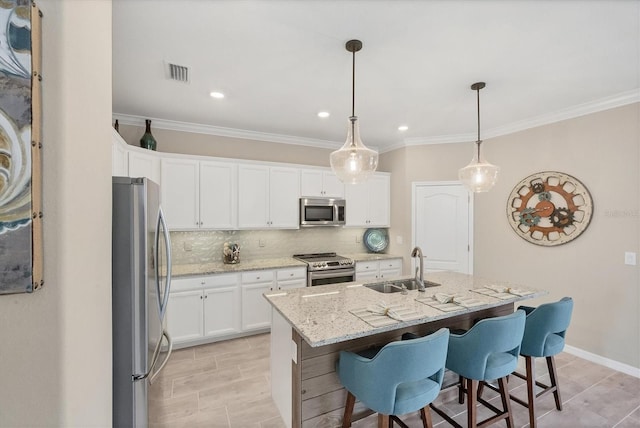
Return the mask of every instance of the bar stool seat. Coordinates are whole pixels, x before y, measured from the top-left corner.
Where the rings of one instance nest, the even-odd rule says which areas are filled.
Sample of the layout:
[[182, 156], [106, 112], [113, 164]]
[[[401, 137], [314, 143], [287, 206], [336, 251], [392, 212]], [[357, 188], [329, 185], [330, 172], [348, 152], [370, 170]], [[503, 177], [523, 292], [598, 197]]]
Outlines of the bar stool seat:
[[432, 424], [428, 405], [438, 396], [443, 380], [449, 334], [449, 330], [444, 328], [430, 335], [410, 341], [398, 341], [387, 344], [370, 359], [356, 353], [341, 351], [336, 370], [341, 382], [347, 391], [343, 427], [350, 427], [354, 404], [357, 399], [370, 409], [378, 413], [378, 427], [391, 428], [394, 422], [406, 428], [406, 426], [397, 416], [420, 410], [424, 427], [431, 428]]
[[[527, 312], [524, 334], [520, 351], [520, 355], [525, 358], [525, 375], [517, 372], [514, 375], [527, 381], [527, 402], [511, 395], [511, 399], [528, 408], [530, 428], [536, 428], [535, 408], [536, 400], [548, 394], [553, 393], [557, 410], [562, 411], [562, 404], [558, 382], [554, 356], [560, 353], [564, 348], [566, 331], [570, 323], [573, 307], [573, 300], [569, 297], [565, 297], [557, 302], [540, 305], [536, 308], [525, 306], [518, 308]], [[536, 381], [535, 366], [535, 358], [542, 358], [546, 358], [550, 381], [550, 386]], [[534, 385], [539, 387], [543, 390], [536, 394]]]
[[[464, 334], [450, 336], [446, 368], [460, 375], [460, 403], [464, 403], [464, 396], [467, 395], [467, 424], [468, 428], [484, 427], [506, 418], [508, 428], [514, 426], [507, 386], [507, 377], [516, 369], [525, 325], [525, 311], [519, 310], [510, 315], [480, 320]], [[499, 409], [478, 396], [478, 387], [496, 378], [498, 381], [503, 409]], [[496, 414], [480, 422], [477, 421], [477, 402], [493, 411]], [[462, 427], [442, 410], [430, 403], [431, 408], [453, 426]]]

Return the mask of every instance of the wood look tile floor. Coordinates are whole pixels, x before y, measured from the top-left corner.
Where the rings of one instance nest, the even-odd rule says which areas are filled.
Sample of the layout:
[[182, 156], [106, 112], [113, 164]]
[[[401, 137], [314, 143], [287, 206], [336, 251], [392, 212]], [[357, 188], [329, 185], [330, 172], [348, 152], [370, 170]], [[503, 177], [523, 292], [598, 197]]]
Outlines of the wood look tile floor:
[[[269, 333], [173, 351], [169, 362], [150, 391], [150, 428], [179, 427], [250, 428], [281, 428], [285, 426], [270, 397], [269, 349], [270, 345]], [[538, 427], [543, 428], [636, 428], [640, 427], [640, 379], [615, 371], [568, 354], [564, 353], [556, 357], [557, 366], [564, 411], [556, 411], [552, 396], [546, 396], [538, 405]], [[452, 388], [441, 393], [436, 403], [461, 424], [466, 425], [466, 405], [457, 404], [457, 392]], [[516, 428], [529, 427], [527, 409], [512, 401]], [[512, 376], [508, 386], [513, 394], [522, 397], [526, 394], [523, 381]], [[352, 424], [354, 428], [374, 428], [378, 426], [375, 414]], [[317, 428], [339, 427], [340, 419], [328, 416]], [[422, 427], [417, 413], [401, 418], [411, 427]], [[544, 360], [537, 359], [537, 372], [543, 382], [548, 382]], [[434, 425], [442, 428], [450, 426], [432, 411]], [[484, 397], [500, 402], [492, 391], [485, 389]], [[480, 407], [479, 417], [484, 417], [487, 413]], [[506, 425], [502, 422], [494, 426], [500, 427]]]

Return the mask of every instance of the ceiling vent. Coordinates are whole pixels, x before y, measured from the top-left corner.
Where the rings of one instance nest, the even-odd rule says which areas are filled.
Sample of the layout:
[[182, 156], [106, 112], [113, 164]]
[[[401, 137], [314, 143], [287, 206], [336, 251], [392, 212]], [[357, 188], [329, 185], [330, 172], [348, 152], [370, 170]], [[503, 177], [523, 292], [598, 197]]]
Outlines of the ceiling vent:
[[186, 66], [171, 63], [167, 63], [168, 69], [168, 76], [170, 80], [178, 81], [180, 82], [189, 83], [189, 68]]

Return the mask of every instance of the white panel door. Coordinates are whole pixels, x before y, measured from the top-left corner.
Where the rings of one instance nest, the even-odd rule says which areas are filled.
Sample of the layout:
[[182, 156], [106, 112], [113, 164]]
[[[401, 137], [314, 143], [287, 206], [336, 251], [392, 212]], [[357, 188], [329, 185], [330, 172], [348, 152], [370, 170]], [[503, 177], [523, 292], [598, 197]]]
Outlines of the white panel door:
[[414, 184], [414, 244], [422, 249], [425, 258], [424, 263], [425, 271], [446, 270], [472, 274], [471, 239], [472, 212], [470, 204], [470, 192], [460, 184], [429, 184]]
[[200, 227], [199, 210], [199, 184], [198, 161], [187, 159], [163, 159], [161, 167], [162, 175], [162, 184], [161, 188], [163, 209], [165, 213], [169, 229], [192, 229]]
[[242, 330], [245, 331], [270, 327], [271, 323], [271, 306], [268, 301], [264, 298], [263, 293], [273, 290], [273, 282], [269, 281], [270, 282], [242, 285]]
[[344, 198], [345, 194], [345, 186], [343, 182], [331, 171], [325, 171], [323, 174], [323, 196], [337, 198]]
[[369, 219], [368, 218], [369, 213], [368, 211], [369, 201], [368, 182], [356, 184], [345, 184], [346, 214], [346, 226], [360, 226], [367, 227]]
[[320, 197], [324, 196], [323, 181], [323, 171], [319, 170], [306, 170], [304, 168], [301, 172], [301, 197]]
[[199, 208], [200, 216], [200, 228], [229, 230], [237, 228], [237, 165], [233, 163], [215, 162], [208, 162], [202, 161], [199, 166], [200, 188], [200, 204]]

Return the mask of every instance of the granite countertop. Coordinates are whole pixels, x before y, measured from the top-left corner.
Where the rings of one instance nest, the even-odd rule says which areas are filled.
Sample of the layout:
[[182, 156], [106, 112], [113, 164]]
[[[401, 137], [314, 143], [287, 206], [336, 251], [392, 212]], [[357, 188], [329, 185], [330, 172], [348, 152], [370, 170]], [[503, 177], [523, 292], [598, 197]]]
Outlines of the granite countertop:
[[[338, 284], [296, 289], [273, 293], [266, 293], [265, 297], [272, 305], [312, 347], [317, 347], [340, 342], [458, 315], [467, 311], [480, 310], [541, 296], [548, 292], [523, 286], [451, 272], [426, 273], [425, 279], [443, 285], [429, 288], [424, 293], [414, 290], [405, 295], [398, 293], [383, 294], [362, 286], [360, 283]], [[390, 325], [375, 327], [350, 312], [364, 309], [381, 302], [386, 306], [398, 305], [415, 313], [410, 321], [395, 321]], [[454, 294], [472, 298], [481, 302], [479, 306], [450, 312], [445, 312], [415, 300], [430, 297], [435, 293]], [[528, 290], [533, 292], [525, 297], [514, 295], [503, 300], [469, 290], [482, 289], [487, 285], [496, 285]]]
[[403, 257], [398, 255], [389, 254], [383, 253], [354, 253], [352, 254], [339, 254], [342, 256], [352, 259], [357, 262], [370, 261], [384, 260], [395, 259], [403, 259]]
[[239, 263], [235, 264], [225, 264], [222, 262], [215, 262], [200, 264], [192, 264], [174, 265], [172, 268], [172, 276], [175, 277], [195, 275], [205, 275], [227, 273], [267, 269], [275, 269], [293, 267], [305, 267], [306, 269], [307, 264], [298, 260], [288, 257], [276, 258], [253, 260], [247, 261], [243, 260]]
[[[172, 268], [172, 277], [199, 275], [206, 275], [247, 271], [269, 269], [275, 269], [291, 267], [306, 267], [307, 264], [291, 257], [281, 257], [279, 258], [274, 258], [251, 260], [243, 260], [237, 264], [225, 264], [221, 262], [214, 262], [198, 264], [186, 264], [174, 265]], [[374, 253], [357, 253], [355, 254], [341, 254], [342, 256], [350, 258], [357, 262], [368, 261], [393, 259], [402, 258], [402, 256], [388, 254]]]

